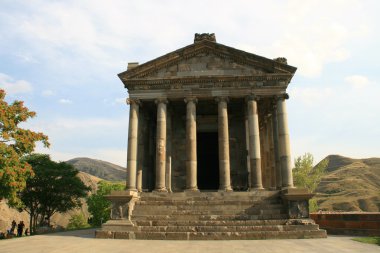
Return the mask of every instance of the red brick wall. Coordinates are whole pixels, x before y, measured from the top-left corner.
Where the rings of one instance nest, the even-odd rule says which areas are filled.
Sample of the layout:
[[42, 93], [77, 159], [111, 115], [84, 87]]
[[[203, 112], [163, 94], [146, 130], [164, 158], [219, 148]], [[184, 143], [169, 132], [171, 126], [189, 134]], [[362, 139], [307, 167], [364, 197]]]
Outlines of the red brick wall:
[[322, 229], [326, 229], [329, 235], [330, 234], [359, 235], [363, 235], [380, 236], [380, 213], [375, 213], [311, 213], [310, 216], [320, 227]]

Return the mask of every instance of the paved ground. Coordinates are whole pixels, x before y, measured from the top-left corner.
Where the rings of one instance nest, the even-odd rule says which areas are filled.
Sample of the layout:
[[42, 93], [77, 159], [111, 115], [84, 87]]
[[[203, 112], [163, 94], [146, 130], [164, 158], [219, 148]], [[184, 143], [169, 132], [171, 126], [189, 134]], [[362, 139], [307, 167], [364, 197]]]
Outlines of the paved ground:
[[19, 238], [4, 240], [0, 240], [0, 253], [20, 252], [35, 253], [91, 253], [110, 252], [114, 253], [121, 252], [146, 253], [176, 253], [178, 252], [185, 253], [189, 252], [194, 253], [253, 252], [258, 252], [283, 253], [287, 252], [296, 253], [312, 252], [325, 253], [356, 253], [360, 252], [371, 253], [373, 252], [380, 253], [380, 246], [365, 244], [353, 241], [348, 237], [330, 236], [326, 239], [278, 240], [229, 241], [153, 241], [131, 240], [118, 240], [94, 239], [94, 230], [83, 230], [79, 231], [67, 232]]

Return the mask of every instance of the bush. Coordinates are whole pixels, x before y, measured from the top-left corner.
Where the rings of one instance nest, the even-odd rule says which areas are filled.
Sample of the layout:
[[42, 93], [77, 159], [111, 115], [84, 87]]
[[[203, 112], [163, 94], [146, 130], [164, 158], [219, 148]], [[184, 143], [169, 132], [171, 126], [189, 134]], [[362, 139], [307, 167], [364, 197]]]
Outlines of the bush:
[[87, 199], [88, 209], [91, 215], [91, 225], [96, 226], [100, 226], [109, 220], [111, 211], [111, 202], [104, 197], [109, 194], [113, 191], [125, 190], [125, 183], [119, 183], [104, 181], [100, 181], [98, 184], [98, 189], [96, 193], [92, 195]]
[[67, 228], [68, 229], [73, 230], [77, 229], [81, 229], [90, 227], [90, 226], [87, 222], [86, 218], [84, 217], [83, 213], [78, 214], [74, 215], [70, 218]]
[[[329, 161], [325, 159], [318, 163], [317, 165], [313, 166], [314, 160], [313, 155], [309, 153], [306, 153], [302, 156], [300, 156], [295, 159], [295, 166], [293, 169], [294, 182], [297, 187], [304, 188], [308, 189], [311, 192], [315, 192], [322, 178], [325, 174], [326, 169]], [[317, 200], [313, 198], [309, 200], [309, 211], [314, 212], [318, 211], [319, 207], [318, 206]]]

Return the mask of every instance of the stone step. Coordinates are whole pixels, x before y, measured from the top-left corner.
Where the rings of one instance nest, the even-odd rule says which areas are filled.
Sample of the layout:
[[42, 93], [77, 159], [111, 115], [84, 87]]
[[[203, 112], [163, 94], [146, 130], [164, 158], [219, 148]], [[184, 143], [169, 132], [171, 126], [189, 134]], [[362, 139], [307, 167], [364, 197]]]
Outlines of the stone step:
[[185, 206], [188, 205], [195, 206], [193, 205], [201, 206], [218, 205], [216, 206], [229, 205], [236, 206], [255, 205], [253, 206], [260, 205], [264, 205], [281, 204], [281, 201], [278, 199], [268, 199], [259, 201], [249, 200], [212, 200], [214, 201], [209, 200], [205, 200], [201, 201], [201, 200], [196, 201], [192, 200], [156, 200], [148, 201], [144, 199], [141, 199], [134, 204], [137, 206], [158, 206], [181, 205]]
[[184, 214], [156, 215], [140, 215], [133, 213], [132, 218], [131, 216], [132, 221], [147, 220], [152, 220], [150, 221], [159, 220], [173, 220], [177, 221], [180, 220], [263, 220], [282, 219], [286, 219], [288, 214], [268, 214], [252, 215], [248, 214], [224, 215], [208, 215], [188, 214]]
[[198, 205], [198, 203], [194, 203], [196, 204], [177, 204], [179, 205], [174, 204], [164, 205], [140, 205], [136, 204], [134, 208], [134, 210], [144, 210], [148, 209], [167, 210], [169, 211], [174, 210], [211, 210], [232, 209], [240, 210], [251, 209], [280, 209], [284, 207], [282, 204], [270, 204], [264, 203], [266, 204], [249, 205], [251, 204], [245, 205], [229, 205], [225, 204], [215, 205]]
[[279, 198], [279, 191], [255, 191], [253, 192], [187, 192], [165, 193], [152, 192], [146, 193], [141, 193], [140, 196], [141, 200], [148, 201], [173, 200], [192, 200], [196, 201], [209, 200], [261, 200], [271, 198]]
[[280, 198], [276, 196], [272, 197], [258, 196], [254, 196], [248, 197], [250, 196], [234, 197], [213, 197], [207, 196], [201, 197], [203, 196], [194, 197], [196, 196], [190, 197], [185, 197], [181, 198], [177, 197], [170, 198], [170, 196], [165, 197], [161, 197], [147, 196], [146, 197], [142, 196], [139, 198], [144, 201], [256, 201], [271, 200], [278, 199]]
[[115, 231], [103, 231], [100, 230], [96, 231], [96, 238], [133, 239], [156, 240], [241, 240], [264, 239], [295, 239], [318, 238], [326, 238], [326, 230], [312, 230], [290, 231], [260, 231], [238, 232], [137, 232], [125, 231], [121, 232]]
[[280, 214], [284, 214], [286, 210], [282, 208], [268, 209], [254, 209], [250, 208], [244, 209], [229, 209], [231, 208], [220, 209], [212, 208], [204, 210], [190, 210], [192, 209], [181, 210], [161, 208], [154, 208], [150, 209], [135, 209], [133, 212], [133, 216], [150, 215], [245, 215], [243, 214], [252, 215], [261, 215]]
[[278, 219], [276, 220], [206, 220], [208, 221], [202, 220], [180, 220], [176, 221], [170, 220], [139, 220], [133, 222], [137, 226], [266, 226], [281, 225], [285, 225], [288, 221], [288, 219]]
[[274, 225], [252, 226], [143, 226], [133, 227], [132, 231], [139, 232], [241, 232], [264, 231], [295, 231], [314, 230], [318, 230], [319, 226], [315, 224], [311, 225]]

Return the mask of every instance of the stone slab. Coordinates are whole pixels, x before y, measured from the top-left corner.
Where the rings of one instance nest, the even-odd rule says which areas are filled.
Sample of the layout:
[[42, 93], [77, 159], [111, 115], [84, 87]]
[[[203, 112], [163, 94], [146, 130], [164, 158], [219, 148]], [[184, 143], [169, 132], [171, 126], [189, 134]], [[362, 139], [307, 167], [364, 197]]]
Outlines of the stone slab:
[[326, 239], [308, 239], [298, 240], [294, 239], [280, 240], [247, 240], [241, 241], [231, 240], [227, 241], [173, 240], [152, 240], [148, 241], [140, 240], [108, 240], [94, 239], [94, 230], [83, 230], [79, 231], [75, 231], [42, 235], [32, 236], [0, 241], [1, 253], [11, 253], [26, 252], [30, 253], [51, 252], [57, 253], [78, 252], [84, 253], [123, 252], [165, 253], [175, 253], [179, 252], [184, 253], [204, 252], [211, 253], [241, 253], [256, 252], [287, 253], [287, 252], [298, 253], [304, 252], [313, 253], [334, 253], [338, 252], [351, 253], [363, 252], [370, 253], [375, 253], [379, 252], [379, 246], [375, 245], [359, 243], [351, 240], [352, 237], [338, 236], [330, 236]]

